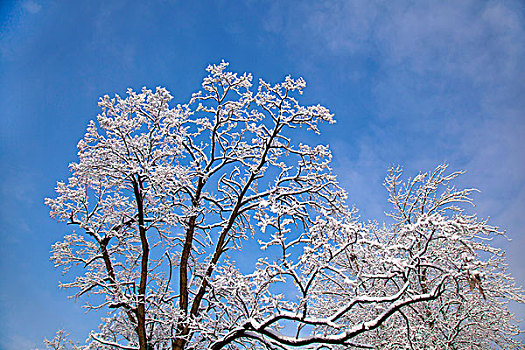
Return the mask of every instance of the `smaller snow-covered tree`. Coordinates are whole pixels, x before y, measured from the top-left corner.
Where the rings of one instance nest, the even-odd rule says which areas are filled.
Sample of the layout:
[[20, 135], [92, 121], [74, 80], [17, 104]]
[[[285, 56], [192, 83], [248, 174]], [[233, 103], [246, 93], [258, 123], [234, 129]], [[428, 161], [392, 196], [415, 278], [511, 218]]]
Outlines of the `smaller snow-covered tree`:
[[[202, 82], [203, 90], [193, 94], [188, 103], [170, 107], [171, 96], [166, 89], [129, 91], [127, 98], [105, 96], [99, 103], [103, 110], [78, 145], [79, 161], [70, 165], [71, 178], [57, 184], [57, 198], [46, 199], [53, 216], [75, 228], [53, 247], [52, 260], [77, 277], [61, 286], [76, 289], [75, 297], [91, 296], [88, 308], [107, 311], [98, 330], [91, 333], [87, 349], [231, 349], [254, 348], [285, 349], [292, 347], [313, 348], [433, 348], [462, 349], [496, 347], [508, 349], [521, 346], [513, 336], [519, 331], [505, 305], [508, 300], [523, 301], [523, 293], [505, 272], [502, 252], [485, 243], [499, 232], [485, 222], [464, 213], [457, 204], [470, 201], [471, 190], [456, 190], [448, 184], [460, 173], [447, 174], [444, 164], [403, 184], [400, 168], [391, 169], [385, 183], [393, 208], [390, 226], [359, 222], [354, 212], [346, 206], [346, 192], [339, 186], [330, 166], [331, 154], [327, 146], [311, 146], [296, 142], [293, 129], [302, 128], [318, 133], [320, 122], [333, 123], [333, 116], [324, 106], [302, 106], [297, 99], [305, 86], [304, 80], [288, 78], [275, 86], [261, 80], [254, 90], [251, 75], [228, 72], [226, 63], [208, 66], [209, 75]], [[249, 239], [257, 241], [262, 251], [249, 250], [249, 255], [261, 255], [251, 268], [240, 268], [232, 259]]]

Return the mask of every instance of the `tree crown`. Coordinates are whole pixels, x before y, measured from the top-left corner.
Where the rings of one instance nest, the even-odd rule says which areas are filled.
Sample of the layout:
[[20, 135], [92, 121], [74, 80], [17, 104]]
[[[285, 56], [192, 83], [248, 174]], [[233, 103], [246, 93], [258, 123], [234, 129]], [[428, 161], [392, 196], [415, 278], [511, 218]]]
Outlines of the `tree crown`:
[[[91, 295], [89, 309], [103, 309], [108, 313], [97, 332], [91, 333], [87, 348], [108, 349], [260, 348], [279, 349], [294, 347], [335, 349], [353, 347], [390, 349], [443, 347], [453, 349], [498, 346], [506, 349], [520, 346], [513, 336], [519, 331], [506, 307], [507, 300], [524, 301], [523, 293], [505, 272], [503, 253], [485, 243], [500, 231], [462, 210], [461, 203], [469, 202], [472, 189], [458, 190], [448, 184], [461, 172], [448, 173], [446, 164], [403, 182], [401, 168], [391, 168], [385, 182], [392, 208], [393, 225], [364, 224], [346, 204], [346, 193], [339, 185], [330, 165], [332, 156], [327, 146], [302, 144], [294, 138], [294, 129], [303, 128], [318, 134], [320, 123], [334, 123], [333, 114], [322, 105], [304, 106], [298, 101], [306, 84], [302, 78], [286, 77], [282, 83], [272, 84], [260, 80], [255, 88], [251, 74], [227, 72], [227, 62], [209, 66], [200, 90], [185, 103], [170, 107], [172, 96], [163, 88], [138, 92], [128, 90], [126, 98], [104, 96], [99, 104], [103, 110], [78, 144], [78, 162], [70, 164], [71, 178], [56, 185], [57, 197], [45, 199], [54, 217], [78, 228], [53, 246], [52, 257], [57, 267], [74, 268], [75, 279], [61, 286], [74, 289], [76, 297]], [[251, 271], [245, 273], [229, 256], [228, 250], [243, 250], [242, 243], [253, 237], [264, 251]]]

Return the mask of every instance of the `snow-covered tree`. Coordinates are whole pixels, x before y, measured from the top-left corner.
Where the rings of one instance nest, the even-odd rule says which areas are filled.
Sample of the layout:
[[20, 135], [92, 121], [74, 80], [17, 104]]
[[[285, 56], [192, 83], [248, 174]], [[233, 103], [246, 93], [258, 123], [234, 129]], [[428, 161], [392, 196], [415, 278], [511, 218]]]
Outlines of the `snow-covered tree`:
[[[503, 252], [486, 244], [501, 232], [462, 210], [473, 190], [457, 190], [449, 184], [459, 173], [448, 173], [445, 164], [403, 183], [400, 168], [391, 168], [385, 182], [392, 208], [390, 224], [361, 223], [354, 210], [346, 205], [346, 192], [339, 186], [330, 166], [331, 154], [327, 146], [312, 146], [295, 141], [299, 127], [318, 134], [320, 123], [334, 123], [333, 115], [323, 105], [302, 106], [298, 99], [305, 85], [304, 79], [287, 78], [275, 86], [260, 79], [254, 88], [251, 75], [227, 72], [227, 62], [209, 66], [201, 88], [187, 103], [170, 107], [171, 95], [166, 89], [128, 91], [126, 98], [106, 96], [100, 100], [101, 111], [78, 145], [78, 162], [70, 164], [71, 178], [57, 184], [57, 198], [45, 199], [53, 217], [68, 224], [73, 230], [52, 247], [52, 261], [74, 276], [61, 286], [75, 290], [74, 297], [89, 297], [86, 307], [107, 312], [98, 330], [91, 333], [86, 349], [286, 349], [294, 347], [317, 349], [369, 348], [374, 349], [508, 349], [521, 347], [515, 336], [519, 331], [506, 305], [509, 300], [524, 302], [523, 293], [506, 273]], [[246, 261], [241, 267], [234, 259]]]

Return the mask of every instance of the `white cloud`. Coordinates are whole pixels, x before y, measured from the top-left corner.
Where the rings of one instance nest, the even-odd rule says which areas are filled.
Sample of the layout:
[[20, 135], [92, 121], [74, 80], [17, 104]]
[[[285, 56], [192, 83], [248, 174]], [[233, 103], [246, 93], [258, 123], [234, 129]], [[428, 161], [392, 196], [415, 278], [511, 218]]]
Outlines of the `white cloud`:
[[22, 3], [22, 8], [29, 12], [29, 13], [34, 14], [39, 13], [42, 8], [42, 6], [36, 2], [35, 1], [27, 0]]
[[[357, 151], [367, 155], [355, 157], [354, 162], [372, 162], [371, 157], [394, 160], [399, 153], [405, 153], [405, 158], [418, 164], [417, 156], [427, 158], [435, 155], [437, 161], [448, 160], [467, 167], [482, 182], [490, 182], [502, 191], [508, 191], [525, 180], [524, 159], [525, 140], [522, 136], [525, 128], [525, 70], [521, 67], [525, 57], [525, 25], [518, 2], [441, 1], [429, 2], [382, 2], [330, 0], [324, 2], [304, 3], [300, 7], [272, 9], [267, 23], [281, 23], [283, 16], [288, 18], [286, 23], [275, 26], [294, 48], [302, 51], [305, 62], [321, 54], [339, 57], [339, 69], [354, 69], [346, 63], [356, 56], [368, 57], [377, 63], [379, 73], [375, 72], [357, 75], [358, 79], [371, 80], [371, 93], [376, 104], [372, 117], [376, 128], [368, 130], [357, 143], [362, 145]], [[513, 180], [500, 178], [501, 168], [505, 170]], [[381, 143], [367, 146], [377, 150], [372, 152], [363, 145], [370, 142]], [[392, 124], [390, 129], [382, 130], [386, 120]]]

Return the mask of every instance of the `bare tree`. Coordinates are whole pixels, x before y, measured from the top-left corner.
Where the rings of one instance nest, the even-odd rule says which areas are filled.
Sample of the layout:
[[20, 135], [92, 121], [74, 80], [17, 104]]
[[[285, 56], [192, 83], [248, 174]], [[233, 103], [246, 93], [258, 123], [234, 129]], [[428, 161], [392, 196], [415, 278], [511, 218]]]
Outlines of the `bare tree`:
[[[285, 349], [293, 347], [322, 349], [365, 348], [398, 349], [410, 348], [479, 349], [494, 346], [507, 349], [521, 346], [513, 336], [519, 331], [505, 305], [508, 300], [524, 301], [523, 293], [505, 272], [502, 252], [485, 244], [500, 231], [460, 210], [461, 202], [470, 202], [471, 190], [457, 190], [448, 185], [459, 173], [447, 174], [444, 164], [403, 184], [400, 169], [392, 168], [385, 182], [394, 209], [390, 226], [359, 222], [355, 212], [346, 205], [346, 192], [339, 186], [330, 166], [331, 154], [327, 146], [310, 146], [293, 140], [299, 127], [319, 134], [319, 123], [334, 123], [333, 116], [324, 106], [302, 106], [297, 99], [305, 86], [304, 80], [288, 78], [275, 86], [261, 80], [254, 90], [251, 75], [227, 72], [227, 62], [209, 66], [200, 91], [185, 104], [170, 107], [171, 95], [165, 89], [129, 91], [127, 98], [105, 96], [99, 103], [103, 110], [78, 144], [79, 161], [70, 165], [71, 175], [67, 182], [58, 182], [56, 199], [45, 199], [53, 216], [73, 227], [73, 231], [53, 246], [52, 260], [76, 277], [62, 286], [76, 290], [74, 297], [91, 296], [86, 308], [107, 311], [98, 330], [91, 333], [87, 349], [235, 349], [252, 348]], [[239, 267], [232, 258], [242, 253], [260, 257], [253, 266]], [[242, 245], [256, 240], [264, 252], [243, 249]]]

